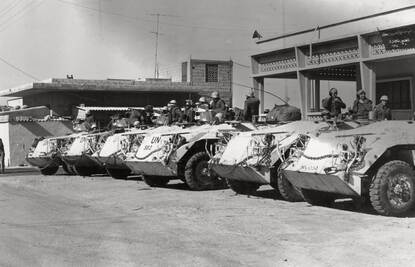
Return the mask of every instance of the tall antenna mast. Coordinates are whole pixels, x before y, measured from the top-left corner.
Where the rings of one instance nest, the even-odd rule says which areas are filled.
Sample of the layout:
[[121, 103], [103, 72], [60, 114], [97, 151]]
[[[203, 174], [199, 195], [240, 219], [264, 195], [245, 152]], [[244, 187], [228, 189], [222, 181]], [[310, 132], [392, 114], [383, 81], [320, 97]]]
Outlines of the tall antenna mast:
[[155, 34], [156, 38], [155, 47], [155, 61], [154, 74], [154, 78], [159, 78], [158, 53], [158, 43], [159, 35], [163, 35], [159, 31], [160, 16], [171, 17], [179, 17], [177, 16], [165, 14], [155, 13], [151, 13], [150, 16], [155, 16], [156, 18], [156, 29], [155, 33], [153, 30], [151, 33]]

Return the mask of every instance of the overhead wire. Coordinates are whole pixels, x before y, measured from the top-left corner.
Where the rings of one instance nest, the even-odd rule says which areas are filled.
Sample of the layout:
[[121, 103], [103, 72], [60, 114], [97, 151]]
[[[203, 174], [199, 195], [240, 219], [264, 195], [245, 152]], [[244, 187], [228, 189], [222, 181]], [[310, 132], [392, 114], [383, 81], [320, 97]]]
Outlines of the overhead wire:
[[23, 16], [23, 15], [29, 11], [34, 9], [41, 5], [43, 2], [43, 0], [39, 0], [41, 1], [33, 1], [29, 3], [17, 12], [15, 13], [5, 21], [2, 23], [0, 23], [0, 32], [2, 32], [7, 29], [7, 28], [12, 22], [16, 22], [20, 20]]
[[275, 97], [282, 101], [284, 103], [288, 105], [288, 102], [279, 96], [266, 90], [262, 90], [255, 88], [251, 86], [246, 85], [234, 82], [232, 82], [232, 84], [247, 88], [248, 88], [255, 91], [259, 91], [259, 92], [263, 91], [263, 92]]
[[5, 64], [14, 69], [18, 71], [26, 76], [31, 78], [35, 80], [40, 80], [40, 79], [24, 70], [11, 63], [5, 59], [1, 57], [0, 56], [0, 61], [1, 61]]
[[[155, 23], [155, 20], [146, 19], [141, 17], [135, 16], [131, 16], [124, 14], [115, 12], [111, 12], [104, 10], [83, 5], [77, 3], [71, 2], [64, 0], [54, 0], [64, 4], [71, 5], [77, 7], [86, 9], [104, 14], [121, 17], [125, 19], [131, 20], [140, 21], [151, 23]], [[244, 28], [232, 28], [216, 27], [196, 25], [181, 24], [165, 22], [160, 22], [160, 25], [163, 25], [175, 27], [190, 28], [210, 30], [217, 31], [231, 31], [250, 32], [251, 30], [252, 29]]]

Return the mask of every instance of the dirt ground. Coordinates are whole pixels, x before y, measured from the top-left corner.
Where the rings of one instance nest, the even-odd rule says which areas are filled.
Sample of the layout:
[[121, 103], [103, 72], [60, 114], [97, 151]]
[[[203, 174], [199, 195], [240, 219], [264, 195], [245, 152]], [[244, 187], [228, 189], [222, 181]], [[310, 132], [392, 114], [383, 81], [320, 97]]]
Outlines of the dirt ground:
[[77, 176], [58, 175], [46, 177], [36, 174], [8, 175], [0, 177], [0, 266], [7, 266], [409, 266], [415, 264], [415, 215], [408, 218], [384, 217], [360, 210], [356, 210], [346, 203], [337, 203], [335, 208], [314, 207], [303, 202], [293, 203], [278, 200], [270, 187], [264, 187], [254, 196], [235, 195], [230, 189], [204, 192], [190, 192], [178, 181], [165, 188], [150, 188], [138, 180], [117, 180], [102, 176], [84, 178]]

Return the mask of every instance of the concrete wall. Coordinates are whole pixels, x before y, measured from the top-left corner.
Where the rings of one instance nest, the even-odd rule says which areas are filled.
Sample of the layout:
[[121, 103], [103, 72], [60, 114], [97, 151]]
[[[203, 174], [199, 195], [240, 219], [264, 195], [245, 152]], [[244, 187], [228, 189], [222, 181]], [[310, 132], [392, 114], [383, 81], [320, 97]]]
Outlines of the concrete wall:
[[73, 132], [72, 125], [72, 121], [44, 121], [40, 122], [19, 122], [1, 123], [0, 127], [4, 127], [7, 131], [7, 127], [2, 125], [4, 124], [8, 125], [9, 139], [7, 143], [3, 140], [5, 144], [6, 148], [6, 152], [9, 156], [6, 162], [6, 166], [12, 166], [27, 165], [25, 158], [32, 143], [34, 138], [43, 136], [46, 137], [67, 135]]
[[[219, 61], [205, 61], [191, 60], [191, 66], [190, 70], [191, 74], [191, 83], [194, 85], [202, 85], [209, 86], [212, 91], [219, 91], [220, 95], [228, 104], [232, 105], [232, 72], [233, 66], [232, 61], [227, 62]], [[206, 64], [218, 64], [218, 82], [206, 82]]]
[[71, 116], [75, 107], [84, 104], [87, 106], [110, 106], [135, 107], [144, 106], [150, 104], [154, 106], [164, 106], [172, 99], [176, 99], [179, 105], [184, 105], [185, 99], [191, 98], [195, 101], [203, 94], [203, 90], [192, 93], [178, 92], [126, 92], [98, 92], [94, 91], [80, 92], [62, 92], [37, 94], [24, 97], [24, 104], [31, 106], [44, 105], [50, 107], [56, 115], [63, 116]]
[[5, 165], [8, 166], [9, 166], [10, 158], [10, 153], [9, 128], [9, 123], [7, 122], [0, 122], [0, 137], [2, 140], [4, 146], [5, 152]]

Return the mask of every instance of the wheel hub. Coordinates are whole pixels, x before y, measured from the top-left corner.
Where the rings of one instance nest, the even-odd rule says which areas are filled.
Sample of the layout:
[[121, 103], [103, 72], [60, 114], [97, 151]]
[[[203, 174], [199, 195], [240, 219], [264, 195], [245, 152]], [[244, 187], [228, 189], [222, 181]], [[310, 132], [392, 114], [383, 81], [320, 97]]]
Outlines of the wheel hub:
[[411, 185], [409, 179], [410, 178], [405, 175], [397, 175], [392, 179], [390, 180], [388, 196], [392, 205], [399, 207], [401, 207], [407, 204], [411, 199]]

